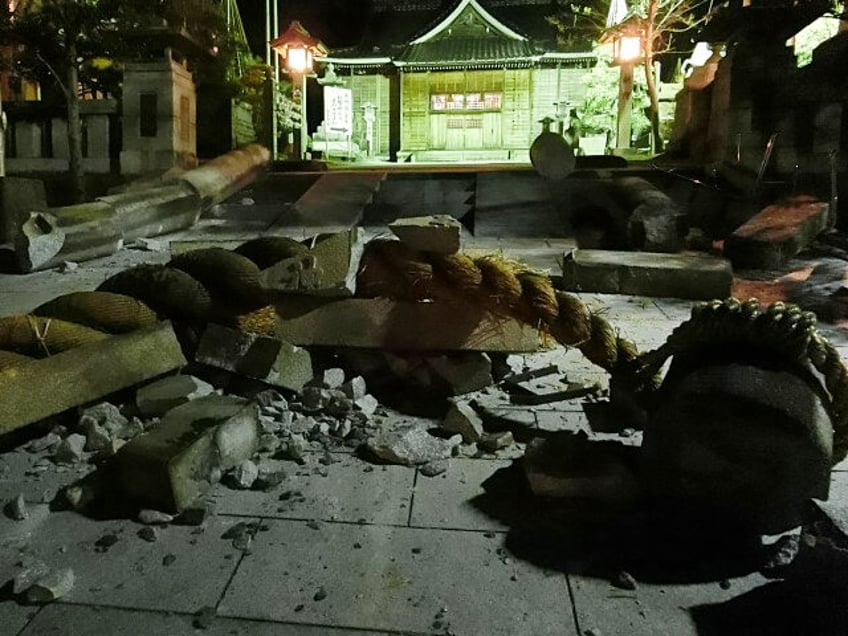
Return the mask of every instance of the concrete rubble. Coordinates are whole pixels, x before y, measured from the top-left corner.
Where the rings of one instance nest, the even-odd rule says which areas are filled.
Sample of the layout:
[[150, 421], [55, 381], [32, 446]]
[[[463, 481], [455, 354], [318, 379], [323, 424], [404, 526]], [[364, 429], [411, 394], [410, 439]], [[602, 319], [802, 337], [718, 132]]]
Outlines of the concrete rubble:
[[451, 404], [447, 413], [440, 427], [449, 434], [457, 433], [461, 435], [463, 442], [471, 444], [480, 441], [484, 433], [483, 426], [483, 421], [468, 402], [460, 401], [456, 401]]
[[448, 459], [453, 455], [455, 449], [462, 441], [462, 435], [455, 435], [446, 440], [438, 438], [430, 434], [426, 429], [419, 426], [409, 426], [392, 431], [382, 432], [367, 440], [367, 450], [382, 461], [410, 466]]

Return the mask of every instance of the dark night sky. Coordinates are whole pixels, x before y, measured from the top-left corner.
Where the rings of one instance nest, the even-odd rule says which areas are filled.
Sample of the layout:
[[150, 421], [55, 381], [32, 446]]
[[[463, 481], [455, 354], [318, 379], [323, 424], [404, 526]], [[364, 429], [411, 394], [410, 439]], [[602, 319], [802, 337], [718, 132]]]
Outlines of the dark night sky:
[[[299, 19], [313, 36], [318, 37], [331, 47], [337, 47], [356, 44], [360, 36], [368, 17], [370, 1], [366, 0], [276, 0], [279, 4], [281, 31], [294, 19]], [[251, 47], [257, 55], [264, 55], [265, 23], [265, 0], [237, 0]]]

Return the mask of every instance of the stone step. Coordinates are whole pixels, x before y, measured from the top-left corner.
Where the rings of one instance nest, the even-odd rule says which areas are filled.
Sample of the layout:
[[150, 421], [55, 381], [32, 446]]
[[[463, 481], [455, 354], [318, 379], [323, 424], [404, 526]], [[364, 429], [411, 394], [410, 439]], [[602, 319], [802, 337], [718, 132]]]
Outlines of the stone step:
[[673, 254], [596, 250], [575, 250], [566, 254], [563, 262], [563, 289], [575, 291], [693, 299], [727, 298], [730, 294], [733, 277], [730, 262], [725, 259], [703, 255]]
[[305, 226], [329, 226], [349, 228], [359, 224], [363, 218], [363, 212], [386, 177], [386, 173], [379, 171], [358, 171], [329, 173], [322, 175], [295, 203], [294, 208], [297, 213], [297, 224]]

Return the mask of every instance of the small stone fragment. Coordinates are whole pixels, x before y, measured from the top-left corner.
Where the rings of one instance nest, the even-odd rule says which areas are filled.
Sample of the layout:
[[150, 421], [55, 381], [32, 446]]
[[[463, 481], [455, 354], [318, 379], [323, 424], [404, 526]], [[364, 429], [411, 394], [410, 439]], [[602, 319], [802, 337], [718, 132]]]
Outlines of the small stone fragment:
[[326, 413], [334, 417], [340, 418], [345, 416], [353, 410], [354, 402], [343, 393], [334, 391], [325, 408]]
[[761, 568], [761, 572], [766, 576], [780, 576], [782, 570], [790, 566], [799, 552], [800, 548], [800, 534], [790, 534], [781, 536], [774, 544], [765, 547], [766, 557]]
[[48, 574], [41, 578], [26, 591], [26, 598], [29, 603], [48, 603], [56, 600], [66, 595], [73, 589], [75, 581], [73, 569], [67, 568]]
[[93, 451], [101, 451], [109, 445], [112, 439], [107, 430], [98, 424], [91, 422], [91, 423], [86, 432], [86, 442], [83, 450], [90, 452]]
[[512, 431], [499, 431], [501, 432], [485, 433], [477, 444], [479, 448], [486, 452], [493, 453], [501, 449], [506, 448], [514, 444], [514, 437]]
[[6, 503], [4, 507], [4, 512], [8, 518], [18, 521], [21, 521], [29, 517], [24, 498], [22, 494], [18, 494], [17, 496]]
[[321, 601], [327, 598], [327, 593], [324, 587], [322, 586], [314, 593], [313, 600], [317, 602]]
[[383, 461], [410, 466], [450, 458], [453, 453], [453, 449], [461, 443], [462, 439], [460, 435], [455, 435], [447, 440], [441, 439], [429, 434], [427, 430], [417, 426], [412, 426], [393, 431], [381, 433], [367, 441], [367, 447], [370, 452]]
[[72, 261], [64, 261], [58, 266], [58, 271], [63, 274], [75, 271], [79, 268], [79, 263]]
[[31, 441], [26, 445], [25, 449], [31, 453], [39, 453], [53, 447], [61, 441], [61, 437], [53, 432], [51, 432], [44, 436]]
[[598, 629], [593, 628], [585, 630], [584, 630], [583, 634], [585, 635], [583, 636], [602, 636], [602, 632]]
[[315, 381], [317, 385], [329, 389], [336, 389], [342, 386], [345, 382], [345, 372], [340, 368], [331, 368], [323, 371], [321, 376], [317, 377]]
[[115, 456], [118, 452], [127, 442], [126, 440], [118, 438], [114, 438], [109, 441], [107, 445], [100, 450], [97, 454], [97, 459], [107, 459]]
[[26, 563], [21, 571], [16, 574], [12, 583], [12, 591], [15, 596], [23, 593], [28, 589], [36, 582], [50, 573], [50, 569], [44, 561], [37, 560], [33, 560]]
[[367, 394], [362, 397], [354, 401], [356, 408], [367, 416], [373, 415], [379, 406], [378, 400], [372, 394]]
[[287, 446], [286, 457], [291, 460], [298, 462], [302, 462], [304, 458], [304, 454], [308, 448], [308, 443], [303, 436], [304, 435], [295, 434], [291, 435]]
[[354, 401], [364, 397], [367, 393], [367, 388], [365, 380], [362, 376], [356, 376], [343, 384], [340, 388], [343, 393], [349, 398]]
[[103, 402], [92, 407], [85, 409], [82, 413], [79, 422], [79, 428], [84, 431], [88, 431], [92, 425], [98, 425], [105, 429], [111, 437], [119, 437], [126, 438], [130, 432], [127, 428], [129, 421], [126, 417], [122, 415], [118, 407], [108, 402]]
[[168, 567], [174, 563], [176, 559], [176, 555], [168, 553], [170, 554], [165, 555], [162, 560], [162, 564], [164, 567]]
[[62, 440], [56, 447], [53, 456], [55, 462], [61, 464], [72, 464], [79, 463], [84, 458], [84, 449], [86, 442], [86, 438], [80, 434], [74, 433]]
[[137, 534], [140, 538], [148, 542], [156, 542], [158, 539], [158, 529], [151, 526], [146, 526], [138, 530]]
[[303, 409], [310, 412], [319, 411], [325, 407], [330, 398], [329, 390], [325, 388], [316, 386], [308, 386], [303, 389], [302, 400]]
[[260, 464], [258, 467], [258, 475], [251, 487], [254, 490], [267, 491], [272, 489], [282, 483], [286, 476], [285, 471], [281, 469], [275, 470], [269, 466]]
[[102, 536], [95, 542], [95, 552], [104, 553], [108, 551], [113, 545], [117, 543], [119, 539], [117, 535], [109, 533]]
[[434, 477], [447, 471], [450, 465], [450, 461], [446, 459], [428, 462], [419, 468], [419, 472], [426, 477]]
[[288, 407], [286, 400], [276, 389], [266, 389], [256, 394], [253, 398], [262, 408], [273, 406], [277, 407], [280, 410], [286, 410]]
[[174, 521], [174, 517], [167, 513], [150, 509], [141, 509], [138, 514], [138, 521], [147, 525], [163, 525], [172, 523]]
[[244, 459], [239, 465], [234, 468], [232, 473], [233, 485], [240, 489], [250, 489], [253, 484], [259, 476], [259, 470], [256, 464], [251, 459]]
[[64, 497], [71, 510], [79, 511], [94, 500], [95, 494], [92, 488], [85, 486], [78, 486], [70, 486], [64, 490]]
[[462, 436], [464, 443], [474, 443], [480, 440], [483, 434], [483, 424], [482, 420], [468, 402], [459, 401], [452, 404], [441, 426], [442, 429], [450, 433], [458, 433]]
[[627, 572], [622, 570], [615, 575], [611, 581], [612, 585], [621, 589], [628, 590], [634, 590], [638, 587], [636, 581], [632, 575]]

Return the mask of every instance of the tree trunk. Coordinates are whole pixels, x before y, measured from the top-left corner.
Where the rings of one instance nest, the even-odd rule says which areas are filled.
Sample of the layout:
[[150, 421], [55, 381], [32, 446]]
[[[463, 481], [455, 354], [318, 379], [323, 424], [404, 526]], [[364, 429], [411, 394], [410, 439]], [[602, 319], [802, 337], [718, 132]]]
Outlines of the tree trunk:
[[80, 112], [79, 94], [80, 90], [77, 63], [77, 51], [75, 42], [70, 41], [67, 48], [68, 55], [67, 86], [68, 145], [69, 149], [69, 173], [71, 184], [71, 195], [74, 202], [78, 203], [85, 200], [85, 186], [82, 162], [82, 126]]
[[650, 101], [649, 116], [654, 143], [654, 152], [663, 152], [663, 142], [660, 130], [660, 125], [658, 91], [653, 67], [654, 57], [654, 45], [655, 31], [654, 27], [659, 7], [659, 0], [651, 0], [648, 10], [648, 15], [645, 23], [644, 46], [644, 63], [648, 93]]

